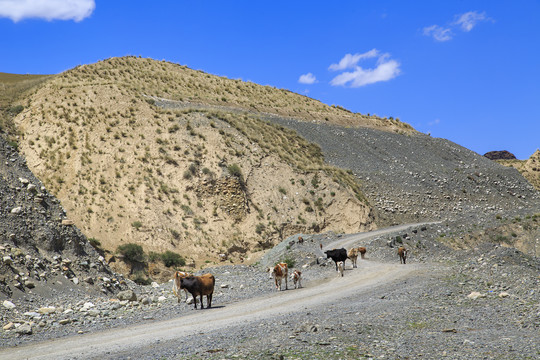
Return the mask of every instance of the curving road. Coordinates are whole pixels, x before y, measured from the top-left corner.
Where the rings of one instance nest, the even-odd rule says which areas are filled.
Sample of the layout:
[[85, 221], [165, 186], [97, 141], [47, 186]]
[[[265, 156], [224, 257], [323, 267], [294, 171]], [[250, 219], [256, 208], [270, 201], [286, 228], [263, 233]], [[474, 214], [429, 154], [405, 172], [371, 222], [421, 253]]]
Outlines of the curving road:
[[[202, 311], [195, 311], [189, 315], [169, 320], [132, 326], [37, 343], [25, 346], [0, 350], [0, 359], [81, 359], [91, 359], [110, 358], [122, 353], [134, 353], [139, 349], [158, 343], [163, 343], [198, 333], [223, 329], [235, 325], [248, 324], [249, 322], [270, 319], [278, 315], [284, 315], [304, 310], [308, 308], [335, 302], [337, 298], [345, 298], [361, 291], [408, 277], [414, 272], [420, 269], [422, 265], [406, 265], [382, 263], [372, 261], [362, 261], [361, 271], [348, 271], [344, 277], [337, 277], [330, 281], [309, 284], [304, 288], [292, 291], [277, 292], [269, 295]], [[360, 241], [387, 233], [405, 230], [412, 226], [417, 226], [422, 224], [410, 224], [346, 236], [328, 245], [326, 248], [349, 247]]]

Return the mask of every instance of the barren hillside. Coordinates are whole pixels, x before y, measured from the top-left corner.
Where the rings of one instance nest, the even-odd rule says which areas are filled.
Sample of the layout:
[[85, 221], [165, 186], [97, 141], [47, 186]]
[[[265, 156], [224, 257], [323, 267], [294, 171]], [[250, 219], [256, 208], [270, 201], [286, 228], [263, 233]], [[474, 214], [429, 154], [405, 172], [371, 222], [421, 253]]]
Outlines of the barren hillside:
[[536, 189], [540, 191], [540, 150], [537, 149], [535, 153], [533, 153], [529, 159], [525, 160], [497, 160], [497, 162], [505, 166], [510, 167], [516, 168]]
[[[104, 248], [113, 252], [119, 244], [138, 243], [148, 252], [171, 250], [181, 254], [194, 266], [216, 261], [221, 253], [236, 261], [248, 259], [252, 253], [266, 249], [292, 233], [325, 231], [354, 232], [375, 227], [370, 206], [361, 192], [358, 180], [348, 172], [326, 165], [318, 147], [297, 136], [295, 132], [260, 120], [258, 113], [267, 112], [309, 120], [376, 127], [399, 132], [413, 131], [409, 126], [398, 121], [354, 114], [287, 91], [209, 75], [171, 63], [135, 58], [120, 58], [78, 67], [48, 80], [28, 97], [23, 109], [14, 119], [20, 134], [19, 148], [27, 159], [29, 167], [61, 201], [69, 217], [89, 237], [99, 240]], [[154, 105], [154, 98], [165, 98], [220, 106], [218, 112], [191, 108], [164, 110]]]

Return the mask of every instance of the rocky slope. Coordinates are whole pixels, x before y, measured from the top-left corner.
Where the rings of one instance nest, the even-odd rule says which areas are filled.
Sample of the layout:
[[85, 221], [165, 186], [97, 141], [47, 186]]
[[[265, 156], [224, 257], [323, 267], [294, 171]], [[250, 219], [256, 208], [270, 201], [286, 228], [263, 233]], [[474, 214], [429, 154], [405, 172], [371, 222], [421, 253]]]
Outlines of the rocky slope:
[[537, 149], [527, 160], [497, 160], [498, 163], [505, 166], [517, 169], [536, 189], [540, 191], [540, 150]]
[[[126, 287], [122, 277], [112, 272], [101, 255], [89, 244], [86, 238], [67, 216], [60, 203], [27, 168], [25, 161], [0, 135], [0, 299], [4, 304], [4, 310], [15, 304], [39, 302], [45, 306], [42, 300], [52, 301], [60, 296], [85, 296], [100, 294], [111, 296]], [[6, 322], [5, 314], [0, 312], [2, 321]]]

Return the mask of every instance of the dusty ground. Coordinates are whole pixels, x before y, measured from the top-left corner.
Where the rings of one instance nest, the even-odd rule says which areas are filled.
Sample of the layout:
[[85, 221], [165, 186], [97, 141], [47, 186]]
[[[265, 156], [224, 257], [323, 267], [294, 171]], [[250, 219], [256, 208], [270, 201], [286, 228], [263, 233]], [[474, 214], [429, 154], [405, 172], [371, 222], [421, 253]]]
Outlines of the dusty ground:
[[[491, 359], [534, 359], [540, 354], [540, 315], [538, 286], [540, 265], [537, 261], [511, 249], [492, 244], [473, 250], [453, 252], [434, 242], [426, 252], [415, 250], [407, 265], [399, 264], [394, 250], [386, 245], [387, 239], [416, 229], [426, 238], [433, 236], [442, 224], [429, 224], [424, 232], [421, 225], [398, 227], [352, 236], [308, 236], [303, 245], [284, 242], [269, 254], [278, 260], [281, 246], [290, 246], [293, 254], [313, 254], [321, 264], [304, 267], [305, 258], [297, 257], [306, 277], [303, 289], [275, 292], [261, 264], [239, 272], [232, 268], [213, 271], [219, 279], [217, 288], [226, 283], [236, 297], [215, 297], [213, 309], [193, 310], [191, 305], [175, 305], [169, 300], [156, 310], [141, 306], [135, 312], [136, 316], [127, 327], [121, 315], [111, 322], [103, 322], [98, 316], [93, 322], [107, 326], [73, 336], [61, 330], [65, 338], [48, 332], [47, 337], [58, 340], [35, 343], [28, 338], [22, 338], [17, 348], [5, 349], [0, 355], [9, 354], [10, 359], [24, 358], [38, 349], [45, 350], [43, 358], [188, 359], [192, 358], [329, 359], [385, 358], [400, 359], [480, 358]], [[368, 259], [359, 260], [359, 269], [352, 269], [349, 262], [344, 277], [337, 277], [333, 263], [326, 263], [320, 256], [319, 242], [327, 248], [362, 245], [369, 246]], [[170, 312], [177, 312], [182, 316], [171, 319]], [[432, 261], [426, 262], [422, 260], [429, 253]], [[470, 295], [475, 292], [480, 293], [476, 299]], [[227, 278], [227, 272], [236, 274]]]

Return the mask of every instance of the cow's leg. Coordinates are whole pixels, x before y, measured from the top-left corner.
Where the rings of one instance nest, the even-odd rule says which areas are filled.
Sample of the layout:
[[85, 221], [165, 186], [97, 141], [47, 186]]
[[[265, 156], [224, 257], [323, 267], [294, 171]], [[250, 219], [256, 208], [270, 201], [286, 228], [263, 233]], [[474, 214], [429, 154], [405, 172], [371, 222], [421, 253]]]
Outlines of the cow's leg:
[[196, 310], [197, 308], [197, 299], [196, 295], [193, 294], [194, 306]]
[[201, 309], [204, 309], [203, 301], [203, 297], [202, 292], [200, 295]]
[[212, 293], [208, 295], [207, 296], [207, 308], [210, 308], [211, 307], [212, 297], [213, 294]]
[[285, 276], [286, 290], [288, 290], [288, 276]]

